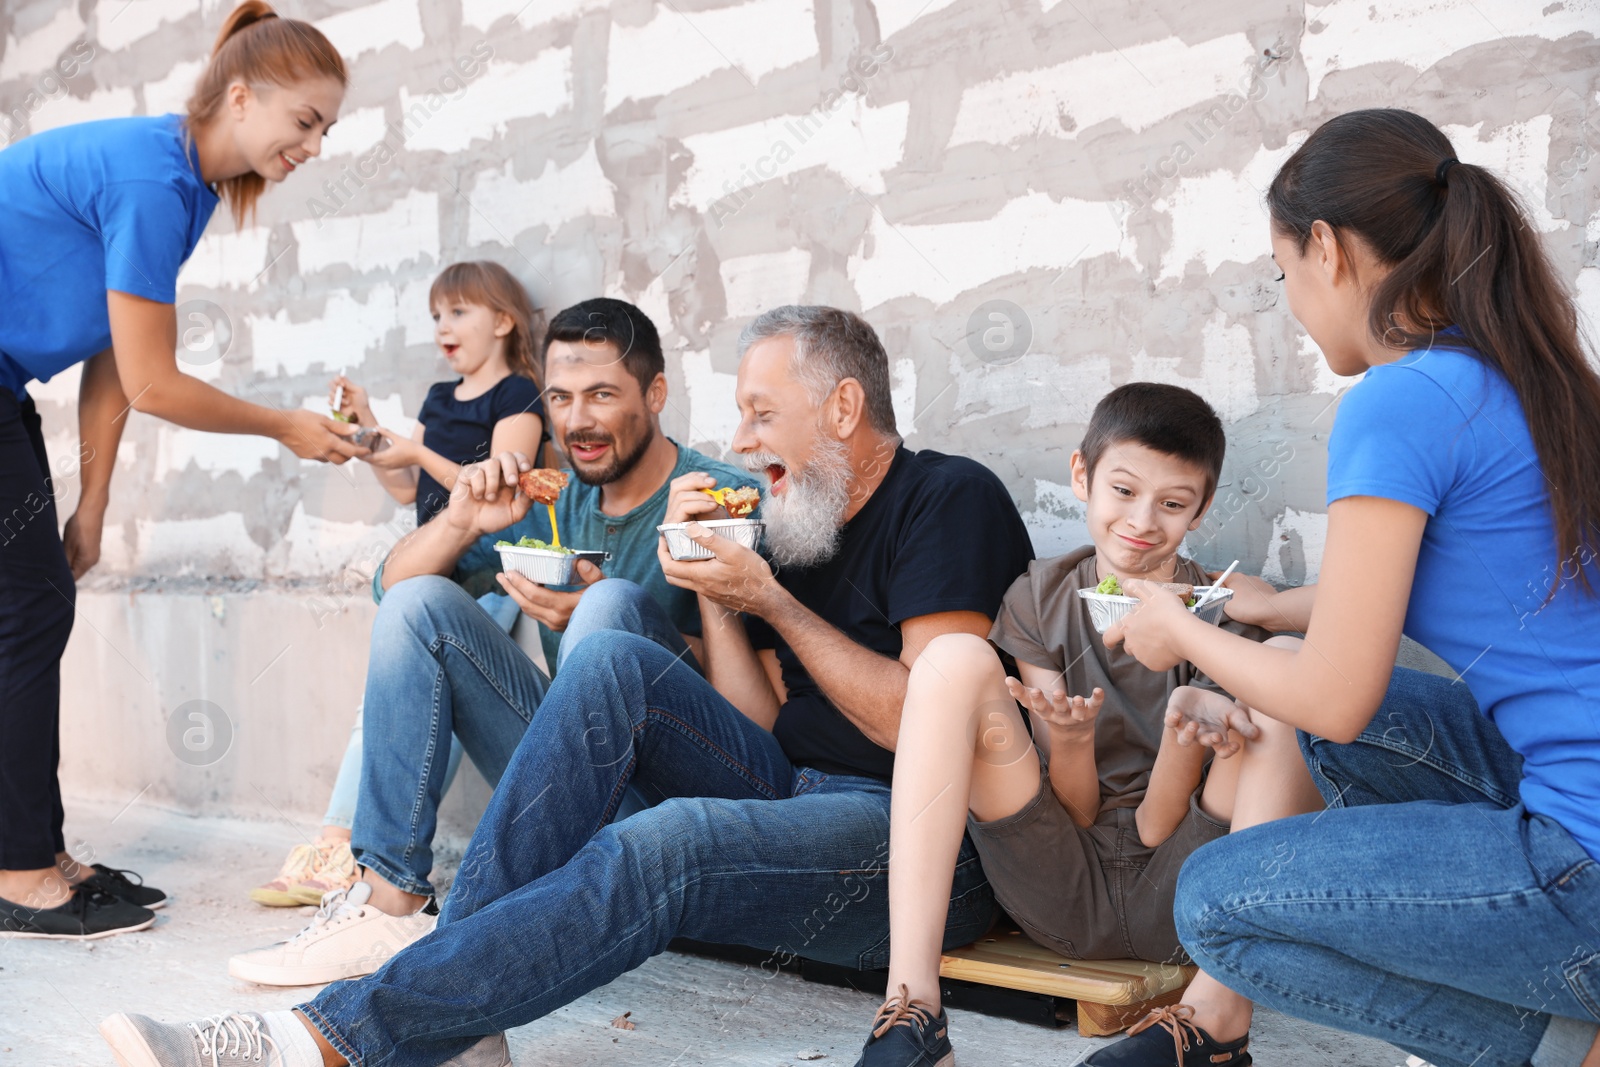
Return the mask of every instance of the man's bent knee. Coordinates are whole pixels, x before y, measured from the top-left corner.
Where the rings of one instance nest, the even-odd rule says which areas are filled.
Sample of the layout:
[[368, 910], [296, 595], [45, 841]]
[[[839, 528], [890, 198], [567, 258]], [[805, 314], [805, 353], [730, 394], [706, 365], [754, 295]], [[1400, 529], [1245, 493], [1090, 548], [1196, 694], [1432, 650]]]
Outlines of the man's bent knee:
[[426, 628], [440, 607], [458, 607], [464, 604], [482, 610], [458, 584], [447, 578], [437, 575], [421, 575], [402, 580], [387, 591], [379, 604], [375, 628], [398, 627], [413, 633]]
[[583, 593], [575, 613], [633, 616], [650, 597], [649, 593], [636, 583], [623, 578], [605, 578], [589, 586]]

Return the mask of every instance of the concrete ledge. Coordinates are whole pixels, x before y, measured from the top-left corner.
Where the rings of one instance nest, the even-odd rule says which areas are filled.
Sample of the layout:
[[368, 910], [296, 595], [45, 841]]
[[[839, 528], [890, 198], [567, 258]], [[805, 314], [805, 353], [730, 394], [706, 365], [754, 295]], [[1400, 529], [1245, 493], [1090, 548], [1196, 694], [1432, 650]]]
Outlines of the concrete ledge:
[[[189, 588], [179, 591], [85, 589], [78, 594], [78, 615], [63, 665], [61, 778], [68, 799], [147, 803], [193, 815], [286, 820], [309, 832], [320, 823], [362, 694], [375, 606], [367, 596], [331, 595], [327, 589], [259, 586], [250, 590]], [[489, 796], [483, 780], [466, 760], [441, 814], [441, 846], [469, 835]]]

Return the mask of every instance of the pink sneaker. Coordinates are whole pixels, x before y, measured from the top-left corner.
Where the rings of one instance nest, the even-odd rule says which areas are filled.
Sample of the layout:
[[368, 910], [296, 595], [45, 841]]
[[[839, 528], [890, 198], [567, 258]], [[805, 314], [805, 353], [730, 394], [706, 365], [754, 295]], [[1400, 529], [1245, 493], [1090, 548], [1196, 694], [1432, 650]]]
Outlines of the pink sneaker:
[[303, 902], [291, 895], [290, 889], [301, 881], [314, 875], [318, 860], [318, 850], [314, 845], [300, 844], [294, 846], [276, 877], [250, 891], [250, 899], [256, 903], [271, 907], [300, 906]]
[[326, 893], [349, 889], [359, 877], [359, 870], [347, 841], [318, 839], [318, 861], [315, 869], [288, 888], [287, 893], [299, 904], [319, 905]]

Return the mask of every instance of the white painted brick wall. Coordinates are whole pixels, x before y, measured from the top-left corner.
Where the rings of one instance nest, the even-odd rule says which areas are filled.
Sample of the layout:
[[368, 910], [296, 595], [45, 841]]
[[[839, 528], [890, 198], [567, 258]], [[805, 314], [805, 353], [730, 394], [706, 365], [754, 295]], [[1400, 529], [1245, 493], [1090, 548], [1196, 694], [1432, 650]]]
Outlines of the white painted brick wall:
[[[1284, 437], [1296, 452], [1283, 474], [1206, 551], [1292, 582], [1315, 576], [1320, 552], [1321, 476], [1328, 404], [1343, 386], [1288, 317], [1270, 262], [1261, 195], [1279, 162], [1318, 123], [1347, 108], [1406, 104], [1443, 125], [1463, 159], [1498, 168], [1519, 191], [1591, 324], [1600, 324], [1600, 125], [1600, 4], [1493, 0], [1340, 0], [1299, 9], [1204, 0], [1162, 14], [1109, 0], [994, 6], [945, 0], [326, 0], [303, 7], [343, 50], [354, 77], [325, 154], [268, 195], [241, 234], [221, 212], [180, 278], [180, 301], [209, 300], [229, 318], [233, 340], [225, 358], [194, 372], [254, 401], [324, 410], [328, 377], [343, 370], [370, 388], [384, 423], [405, 433], [429, 384], [448, 373], [434, 346], [425, 293], [442, 263], [486, 256], [507, 264], [549, 311], [600, 291], [638, 301], [656, 320], [669, 354], [668, 432], [716, 452], [733, 436], [733, 345], [742, 323], [768, 305], [795, 300], [831, 301], [866, 313], [889, 344], [897, 415], [912, 445], [980, 455], [1006, 480], [1045, 552], [1082, 539], [1082, 514], [1066, 487], [1066, 461], [1098, 396], [1121, 382], [1150, 377], [1201, 389], [1227, 418], [1237, 454]], [[100, 581], [175, 575], [325, 582], [401, 515], [367, 470], [302, 464], [274, 443], [196, 434], [135, 416], [121, 448]], [[226, 10], [223, 0], [35, 0], [0, 17], [0, 133], [12, 136], [88, 119], [181, 108]], [[1030, 318], [1032, 349], [1002, 366], [979, 359], [966, 333], [979, 304], [1010, 299]], [[54, 454], [72, 450], [76, 374], [36, 388]], [[64, 87], [40, 80], [81, 39], [95, 55]]]

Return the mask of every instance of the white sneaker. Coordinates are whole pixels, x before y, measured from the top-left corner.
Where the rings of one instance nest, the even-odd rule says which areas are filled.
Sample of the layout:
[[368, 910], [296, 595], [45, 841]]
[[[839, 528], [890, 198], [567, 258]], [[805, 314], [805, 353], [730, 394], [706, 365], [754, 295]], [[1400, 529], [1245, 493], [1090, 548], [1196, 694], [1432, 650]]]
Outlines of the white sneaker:
[[283, 1060], [280, 1044], [269, 1032], [262, 1016], [256, 1013], [237, 1013], [220, 1015], [198, 1022], [179, 1024], [161, 1024], [141, 1015], [119, 1014], [107, 1018], [100, 1024], [99, 1031], [112, 1050], [119, 1067], [225, 1067], [231, 1065], [281, 1064]]
[[228, 967], [230, 976], [263, 985], [282, 986], [316, 985], [372, 974], [395, 954], [434, 930], [438, 914], [437, 904], [431, 900], [423, 910], [408, 916], [391, 916], [370, 905], [371, 885], [359, 881], [349, 889], [327, 893], [311, 923], [286, 942], [232, 956]]
[[[278, 1067], [290, 1058], [284, 1054], [298, 1035], [274, 1034], [265, 1017], [255, 1013], [233, 1013], [191, 1023], [163, 1024], [142, 1015], [118, 1014], [106, 1018], [98, 1028], [120, 1067], [222, 1067], [249, 1064], [253, 1067]], [[513, 1067], [504, 1035], [496, 1033], [485, 1038], [441, 1067]]]

